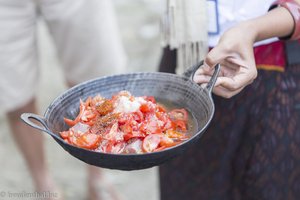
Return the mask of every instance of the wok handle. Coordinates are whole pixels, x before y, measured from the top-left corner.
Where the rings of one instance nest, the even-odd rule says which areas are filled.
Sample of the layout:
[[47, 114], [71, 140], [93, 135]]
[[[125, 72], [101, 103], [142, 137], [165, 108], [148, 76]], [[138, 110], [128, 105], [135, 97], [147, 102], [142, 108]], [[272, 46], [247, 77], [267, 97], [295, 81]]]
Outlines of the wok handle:
[[[30, 126], [34, 128], [42, 131], [47, 133], [56, 138], [60, 138], [59, 137], [50, 131], [46, 123], [45, 119], [41, 116], [31, 113], [22, 113], [20, 117], [23, 121], [24, 122]], [[41, 125], [37, 125], [39, 124], [33, 122], [32, 120], [38, 121]]]
[[214, 67], [215, 69], [215, 70], [211, 78], [206, 87], [209, 92], [212, 93], [212, 91], [218, 77], [218, 75], [220, 71], [220, 64], [218, 64]]
[[183, 74], [183, 76], [185, 76], [189, 78], [193, 79], [195, 73], [204, 63], [204, 61], [202, 60], [198, 63], [197, 63], [191, 67], [185, 70]]
[[[206, 87], [207, 90], [211, 93], [212, 91], [218, 76], [220, 69], [220, 64], [218, 64], [214, 67], [215, 69], [215, 70], [211, 78]], [[196, 72], [204, 63], [204, 62], [202, 59], [200, 62], [189, 68], [182, 74], [187, 77], [189, 77], [193, 82], [193, 78]]]

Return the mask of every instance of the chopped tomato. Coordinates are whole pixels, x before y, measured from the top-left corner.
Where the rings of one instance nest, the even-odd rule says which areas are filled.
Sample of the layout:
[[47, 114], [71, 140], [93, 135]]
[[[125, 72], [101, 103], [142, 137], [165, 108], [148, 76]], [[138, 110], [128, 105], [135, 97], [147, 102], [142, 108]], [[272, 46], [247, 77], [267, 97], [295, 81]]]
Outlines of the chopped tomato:
[[161, 146], [152, 151], [155, 152], [161, 151], [167, 148], [166, 146]]
[[125, 147], [126, 147], [126, 143], [124, 142], [119, 142], [117, 143], [111, 147], [111, 153], [118, 154], [122, 153]]
[[75, 140], [75, 145], [76, 145], [82, 148], [91, 149], [96, 149], [98, 146], [101, 139], [100, 135], [88, 133], [86, 133], [81, 136], [82, 137], [77, 138], [77, 140]]
[[122, 131], [126, 134], [131, 134], [133, 130], [131, 125], [129, 124], [131, 123], [127, 123], [121, 126], [120, 127], [121, 131]]
[[165, 113], [166, 111], [166, 110], [162, 105], [158, 104], [157, 105], [157, 110], [160, 112]]
[[158, 120], [149, 120], [144, 122], [143, 122], [140, 127], [140, 131], [147, 134], [155, 134], [162, 133], [162, 130]]
[[90, 121], [90, 120], [95, 118], [97, 116], [96, 113], [95, 113], [90, 110], [85, 110], [82, 117], [81, 118], [82, 121], [86, 122]]
[[145, 136], [142, 132], [138, 131], [131, 131], [133, 132], [128, 132], [124, 134], [124, 140], [127, 141], [133, 138], [144, 138]]
[[151, 110], [151, 108], [149, 104], [145, 103], [146, 104], [142, 104], [140, 107], [140, 111], [144, 113], [152, 111]]
[[174, 146], [176, 143], [173, 141], [174, 140], [165, 135], [164, 135], [162, 136], [161, 137], [160, 146], [169, 147]]
[[113, 146], [112, 142], [111, 142], [107, 140], [103, 140], [100, 144], [97, 150], [101, 152], [107, 153], [111, 153], [113, 148]]
[[77, 123], [75, 120], [67, 119], [69, 118], [64, 118], [64, 121], [67, 125], [72, 127], [73, 126]]
[[[188, 138], [186, 135], [187, 129], [188, 112], [184, 109], [173, 109], [169, 113], [163, 105], [158, 104], [153, 96], [134, 97], [127, 91], [121, 91], [110, 99], [107, 99], [98, 95], [94, 97], [89, 97], [84, 101], [80, 100], [79, 112], [75, 119], [64, 118], [64, 122], [70, 127], [69, 130], [60, 132], [60, 136], [68, 143], [83, 148], [108, 153], [134, 153], [153, 152], [162, 150], [171, 147]], [[117, 103], [126, 97], [125, 105]]]
[[147, 101], [149, 101], [155, 104], [156, 104], [156, 101], [154, 97], [152, 96], [146, 96], [143, 98]]
[[186, 123], [185, 122], [181, 120], [178, 120], [173, 122], [175, 126], [175, 129], [178, 129], [185, 132], [186, 131], [187, 131]]
[[170, 113], [169, 111], [169, 115], [172, 121], [173, 119], [173, 121], [180, 120], [186, 122], [187, 122], [188, 118], [188, 114], [186, 110], [184, 109], [173, 109]]
[[93, 101], [92, 99], [93, 98], [89, 96], [86, 100], [85, 103], [86, 106], [91, 106]]
[[62, 131], [61, 133], [60, 131], [60, 135], [63, 139], [67, 139], [69, 136], [69, 131]]
[[163, 112], [156, 112], [155, 114], [158, 120], [161, 120], [159, 121], [163, 122], [164, 126], [168, 121], [169, 119], [167, 114]]
[[138, 112], [133, 112], [133, 114], [132, 112], [133, 118], [135, 121], [140, 123], [141, 122], [144, 120], [144, 116], [142, 112], [140, 111], [136, 111]]
[[181, 139], [185, 139], [188, 137], [186, 135], [177, 131], [172, 130], [168, 130], [167, 129], [166, 134], [169, 138]]
[[114, 123], [116, 124], [113, 124], [110, 130], [107, 134], [104, 134], [103, 138], [110, 141], [114, 143], [119, 141], [123, 141], [124, 139], [123, 137], [124, 133], [120, 131], [119, 132], [118, 123]]
[[141, 139], [137, 138], [134, 138], [128, 141], [126, 146], [124, 150], [124, 153], [131, 154], [143, 153], [142, 147], [142, 143], [143, 143]]
[[143, 141], [142, 147], [144, 151], [149, 153], [154, 151], [159, 145], [161, 140], [161, 135], [157, 134], [152, 134], [147, 136], [146, 136]]
[[127, 123], [127, 122], [132, 120], [132, 116], [126, 113], [124, 113], [120, 114], [120, 117], [118, 119], [118, 123], [121, 125]]
[[85, 109], [85, 104], [80, 98], [80, 108], [79, 113], [74, 121], [79, 122], [81, 119], [84, 113]]

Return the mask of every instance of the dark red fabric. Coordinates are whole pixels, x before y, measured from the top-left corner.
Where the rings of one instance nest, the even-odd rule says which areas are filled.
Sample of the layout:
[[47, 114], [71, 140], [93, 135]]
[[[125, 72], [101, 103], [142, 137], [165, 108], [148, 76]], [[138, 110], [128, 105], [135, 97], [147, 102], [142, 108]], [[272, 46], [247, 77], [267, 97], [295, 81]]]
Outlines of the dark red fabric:
[[254, 52], [256, 63], [256, 65], [263, 65], [267, 67], [270, 66], [270, 68], [274, 66], [276, 66], [284, 69], [285, 65], [286, 65], [285, 46], [283, 41], [277, 41], [266, 45], [262, 45], [254, 48]]

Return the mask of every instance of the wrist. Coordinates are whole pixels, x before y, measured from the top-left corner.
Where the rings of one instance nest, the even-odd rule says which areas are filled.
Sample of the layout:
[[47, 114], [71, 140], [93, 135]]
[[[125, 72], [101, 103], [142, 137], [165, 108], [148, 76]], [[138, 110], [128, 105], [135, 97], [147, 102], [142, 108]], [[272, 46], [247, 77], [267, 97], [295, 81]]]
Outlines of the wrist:
[[249, 20], [241, 22], [238, 26], [241, 30], [243, 30], [245, 38], [247, 38], [247, 42], [248, 41], [253, 44], [257, 41], [258, 41], [259, 37], [259, 30], [255, 21], [253, 20]]
[[269, 10], [271, 10], [278, 7], [282, 7], [284, 8], [289, 12], [293, 19], [294, 25], [293, 23], [293, 28], [290, 33], [284, 36], [285, 37], [280, 37], [280, 39], [286, 39], [295, 40], [300, 38], [300, 5], [298, 0], [298, 2], [294, 0], [277, 0], [271, 5]]

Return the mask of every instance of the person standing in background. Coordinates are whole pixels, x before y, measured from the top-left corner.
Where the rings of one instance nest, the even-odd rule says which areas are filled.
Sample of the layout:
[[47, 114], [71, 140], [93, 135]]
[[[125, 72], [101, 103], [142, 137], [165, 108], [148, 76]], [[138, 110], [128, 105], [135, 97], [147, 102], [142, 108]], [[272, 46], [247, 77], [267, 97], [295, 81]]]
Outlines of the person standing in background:
[[[43, 138], [40, 133], [20, 121], [20, 115], [25, 112], [34, 113], [38, 113], [36, 102], [36, 95], [38, 83], [38, 61], [36, 29], [37, 22], [40, 17], [45, 20], [50, 33], [56, 46], [58, 55], [63, 66], [64, 75], [66, 80], [66, 84], [70, 87], [89, 79], [111, 74], [122, 73], [125, 68], [126, 62], [126, 57], [121, 40], [113, 7], [112, 2], [108, 0], [31, 0], [0, 0], [0, 44], [1, 50], [0, 61], [1, 65], [0, 70], [0, 107], [1, 111], [7, 114], [8, 121], [11, 128], [11, 132], [25, 160], [32, 177], [35, 187], [38, 192], [59, 190], [48, 171], [45, 159]], [[87, 166], [88, 170], [88, 198], [92, 200], [97, 199], [101, 199], [99, 192], [99, 182], [104, 181], [101, 175], [100, 169], [92, 166]], [[111, 186], [109, 192], [113, 199], [118, 199], [114, 190]]]
[[[300, 109], [300, 62], [299, 58], [300, 20], [300, 0], [264, 1], [231, 1], [219, 0], [217, 1], [208, 1], [208, 15], [211, 23], [208, 27], [208, 45], [211, 49], [204, 58], [205, 62], [204, 66], [198, 69], [194, 77], [194, 81], [201, 84], [208, 82], [212, 74], [214, 65], [221, 63], [221, 70], [214, 89], [215, 115], [209, 127], [200, 140], [182, 156], [160, 166], [160, 188], [161, 200], [175, 200], [179, 199], [200, 200], [257, 200], [295, 200], [300, 199], [300, 159], [299, 155], [300, 149]], [[168, 45], [164, 50], [159, 71], [175, 72], [177, 50], [172, 50]], [[201, 24], [191, 24], [195, 27], [204, 28]], [[288, 40], [294, 40], [292, 49]]]

